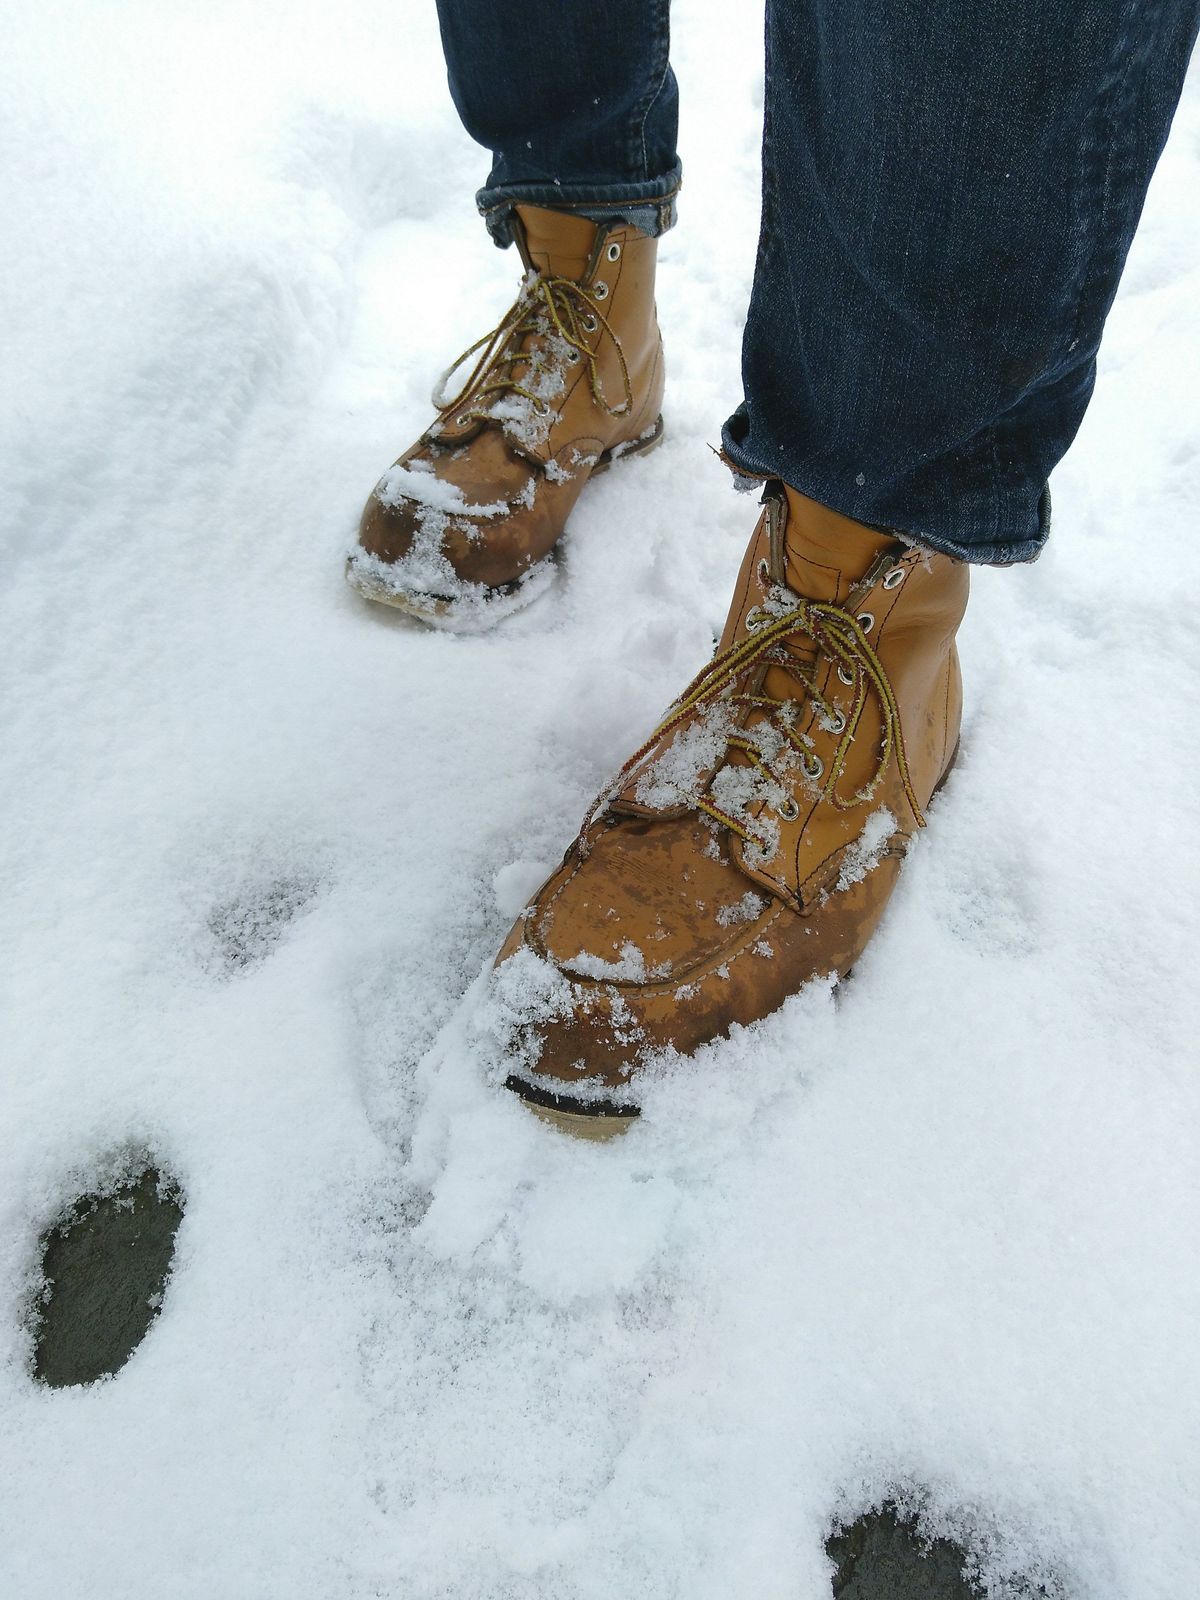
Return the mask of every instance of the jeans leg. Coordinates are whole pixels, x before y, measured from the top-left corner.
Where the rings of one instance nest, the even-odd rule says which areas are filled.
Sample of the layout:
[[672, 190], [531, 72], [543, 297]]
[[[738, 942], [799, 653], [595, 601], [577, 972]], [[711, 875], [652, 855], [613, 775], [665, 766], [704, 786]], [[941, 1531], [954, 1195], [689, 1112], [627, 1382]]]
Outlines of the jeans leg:
[[656, 235], [672, 224], [681, 171], [676, 150], [678, 95], [669, 60], [669, 0], [437, 0], [452, 97], [468, 133], [493, 153], [493, 167], [477, 201], [497, 244], [511, 243], [509, 220], [514, 203], [526, 203], [573, 211], [597, 221], [621, 220]]
[[1092, 391], [1097, 348], [1157, 159], [1167, 136], [1200, 18], [1200, 0], [923, 0], [767, 0], [767, 73], [760, 247], [743, 354], [744, 403], [725, 425], [724, 449], [736, 468], [777, 477], [837, 510], [958, 557], [1000, 565], [1035, 557], [1049, 526], [1046, 478], [1077, 432]]

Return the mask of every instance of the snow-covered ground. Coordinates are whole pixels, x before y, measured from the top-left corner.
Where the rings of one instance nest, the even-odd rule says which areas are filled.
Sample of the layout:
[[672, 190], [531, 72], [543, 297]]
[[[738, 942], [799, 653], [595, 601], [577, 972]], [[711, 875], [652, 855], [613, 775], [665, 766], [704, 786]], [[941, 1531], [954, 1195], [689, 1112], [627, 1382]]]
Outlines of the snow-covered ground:
[[[1173, 1600], [1194, 1593], [1200, 1451], [1200, 1026], [1196, 979], [1200, 540], [1200, 79], [1193, 73], [1110, 327], [1096, 404], [1056, 483], [1056, 533], [1036, 567], [979, 575], [964, 640], [968, 703], [964, 754], [870, 954], [838, 996], [822, 986], [650, 1088], [641, 1124], [608, 1148], [569, 1143], [489, 1086], [470, 1029], [471, 988], [527, 891], [560, 853], [601, 781], [707, 655], [753, 513], [706, 447], [738, 395], [738, 345], [756, 234], [759, 18], [693, 0], [675, 6], [687, 184], [680, 227], [663, 243], [660, 304], [670, 363], [667, 444], [596, 482], [575, 514], [556, 587], [489, 638], [442, 637], [363, 603], [342, 583], [341, 555], [371, 483], [426, 420], [432, 379], [510, 303], [517, 262], [492, 248], [472, 209], [486, 163], [453, 118], [428, 2], [52, 0], [7, 12], [1, 68], [0, 716], [0, 1592], [17, 1600], [368, 1600], [818, 1599], [828, 1593], [828, 1520], [894, 1491], [922, 1496], [933, 1525], [966, 1531], [993, 1575], [1045, 1567], [1086, 1600]], [[175, 1273], [153, 1332], [115, 1381], [53, 1393], [31, 1383], [25, 1314], [39, 1231], [64, 1200], [131, 1149], [151, 1150], [187, 1191]]]

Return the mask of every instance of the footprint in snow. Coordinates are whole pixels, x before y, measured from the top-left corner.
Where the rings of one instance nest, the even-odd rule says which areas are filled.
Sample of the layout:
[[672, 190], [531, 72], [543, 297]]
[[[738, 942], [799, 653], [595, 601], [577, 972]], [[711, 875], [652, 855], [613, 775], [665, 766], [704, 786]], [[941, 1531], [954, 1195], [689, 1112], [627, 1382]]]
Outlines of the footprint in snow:
[[246, 887], [229, 899], [221, 901], [211, 909], [205, 922], [214, 964], [229, 977], [258, 964], [272, 953], [295, 918], [310, 906], [318, 892], [320, 882], [314, 877], [292, 874], [264, 880]]
[[33, 1308], [34, 1340], [33, 1375], [40, 1383], [56, 1388], [84, 1385], [119, 1372], [140, 1345], [160, 1310], [173, 1258], [176, 1234], [183, 1215], [183, 1198], [174, 1183], [152, 1168], [106, 1192], [87, 1194], [72, 1202], [46, 1232], [41, 1241], [42, 1284]]
[[[978, 1566], [967, 1549], [947, 1537], [929, 1537], [915, 1516], [903, 1514], [889, 1503], [865, 1512], [850, 1523], [836, 1527], [826, 1542], [826, 1552], [838, 1568], [831, 1583], [834, 1600], [981, 1600], [985, 1593], [996, 1593], [974, 1582], [967, 1574]], [[1013, 1600], [1058, 1600], [1063, 1590], [1056, 1584], [1050, 1587], [1040, 1581], [1018, 1577], [1006, 1581], [1001, 1592]]]

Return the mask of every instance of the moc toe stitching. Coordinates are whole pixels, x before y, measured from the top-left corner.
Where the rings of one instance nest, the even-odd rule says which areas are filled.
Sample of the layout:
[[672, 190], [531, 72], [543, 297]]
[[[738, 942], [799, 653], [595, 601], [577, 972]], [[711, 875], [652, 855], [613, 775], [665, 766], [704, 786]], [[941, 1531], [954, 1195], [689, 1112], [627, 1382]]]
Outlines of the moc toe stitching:
[[[769, 937], [789, 907], [777, 900], [751, 923], [733, 931], [723, 945], [675, 974], [670, 981], [641, 982], [617, 979], [595, 979], [575, 974], [542, 953], [530, 939], [527, 923], [524, 936], [526, 945], [547, 960], [570, 985], [575, 1000], [570, 1014], [530, 1025], [535, 1041], [536, 1059], [522, 1063], [518, 1076], [535, 1087], [586, 1102], [627, 1085], [650, 1051], [679, 1045], [679, 1040], [661, 1037], [661, 1027], [645, 1016], [641, 1002], [679, 998], [681, 990], [697, 991], [717, 980], [722, 986], [717, 1000], [732, 994], [733, 972], [744, 956], [755, 954], [761, 959], [768, 953], [754, 948], [767, 942], [770, 958], [780, 960], [785, 953], [779, 939]], [[689, 1050], [711, 1038], [724, 1036], [738, 1015], [732, 1013], [716, 1031], [699, 1022], [696, 1038], [684, 1041]], [[757, 1020], [752, 1014], [742, 1020]]]
[[727, 937], [702, 954], [689, 959], [672, 968], [672, 976], [644, 980], [620, 977], [595, 977], [575, 971], [548, 951], [531, 926], [534, 917], [529, 917], [524, 926], [525, 942], [532, 952], [548, 963], [580, 993], [601, 994], [614, 990], [624, 994], [660, 998], [668, 996], [739, 960], [790, 907], [773, 897], [770, 906], [757, 914], [754, 921], [741, 924], [737, 929], [719, 930]]

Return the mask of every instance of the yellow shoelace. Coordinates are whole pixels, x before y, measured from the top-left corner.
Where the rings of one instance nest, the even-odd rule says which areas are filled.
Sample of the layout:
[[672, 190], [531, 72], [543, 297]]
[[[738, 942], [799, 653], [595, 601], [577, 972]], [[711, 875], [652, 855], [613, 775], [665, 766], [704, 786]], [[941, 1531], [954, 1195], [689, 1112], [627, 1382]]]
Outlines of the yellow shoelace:
[[[550, 409], [547, 400], [513, 374], [511, 368], [524, 363], [533, 371], [545, 370], [536, 353], [522, 347], [529, 336], [556, 334], [587, 363], [590, 387], [596, 403], [611, 417], [623, 416], [633, 408], [632, 384], [621, 344], [596, 299], [572, 279], [542, 275], [525, 282], [516, 302], [499, 324], [461, 354], [443, 376], [433, 394], [433, 404], [443, 415], [471, 403], [455, 418], [460, 424], [487, 416], [485, 396], [514, 394], [526, 397], [542, 416]], [[596, 357], [605, 336], [611, 341], [619, 363], [625, 397], [618, 406], [611, 405], [603, 391]], [[453, 396], [446, 396], [445, 383], [479, 350], [480, 354], [467, 380]], [[595, 335], [595, 346], [588, 342]]]
[[[696, 676], [646, 742], [629, 758], [615, 782], [616, 788], [665, 735], [685, 722], [693, 712], [722, 698], [729, 704], [757, 707], [783, 741], [799, 754], [802, 769], [813, 782], [823, 773], [809, 736], [794, 733], [796, 702], [762, 694], [726, 693], [757, 664], [768, 659], [797, 678], [831, 731], [840, 731], [840, 739], [819, 794], [844, 811], [869, 801], [894, 754], [904, 791], [919, 827], [925, 824], [910, 778], [896, 698], [886, 672], [857, 617], [837, 605], [789, 596], [790, 608], [716, 655]], [[855, 698], [845, 716], [823, 700], [815, 685], [816, 665], [807, 671], [791, 657], [770, 654], [774, 647], [797, 635], [813, 642], [818, 653], [852, 675]], [[836, 792], [868, 698], [873, 693], [879, 704], [882, 726], [878, 760], [868, 783], [848, 798]], [[765, 854], [773, 851], [773, 841], [756, 834], [738, 818], [703, 795], [692, 794], [688, 802]], [[730, 735], [726, 746], [740, 750], [770, 785], [782, 788], [782, 776], [768, 765], [759, 746], [745, 733]]]

